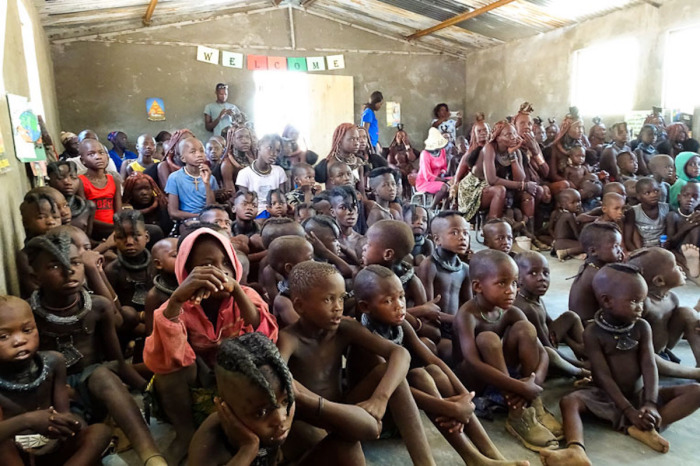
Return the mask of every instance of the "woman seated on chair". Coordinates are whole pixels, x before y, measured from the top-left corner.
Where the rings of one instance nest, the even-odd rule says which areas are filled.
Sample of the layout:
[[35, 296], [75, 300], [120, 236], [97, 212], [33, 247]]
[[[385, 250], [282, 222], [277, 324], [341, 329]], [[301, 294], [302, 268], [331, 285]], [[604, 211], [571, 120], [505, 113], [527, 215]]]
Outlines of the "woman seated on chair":
[[425, 149], [420, 156], [420, 166], [415, 185], [417, 191], [434, 195], [433, 201], [430, 207], [431, 210], [435, 210], [449, 194], [449, 187], [447, 182], [450, 178], [446, 176], [447, 170], [447, 157], [445, 149], [449, 141], [442, 136], [439, 130], [431, 127], [429, 131], [428, 137], [425, 141]]
[[519, 148], [521, 144], [521, 140], [514, 126], [503, 119], [495, 124], [490, 140], [481, 151], [473, 153], [476, 159], [467, 161], [468, 166], [473, 167], [469, 173], [458, 183], [453, 186], [453, 195], [457, 198], [459, 211], [464, 214], [465, 219], [471, 220], [480, 210], [489, 208], [487, 219], [502, 217], [507, 196], [515, 196], [520, 193], [520, 207], [523, 212], [530, 211], [528, 203], [533, 203], [538, 186], [535, 182], [527, 181]]

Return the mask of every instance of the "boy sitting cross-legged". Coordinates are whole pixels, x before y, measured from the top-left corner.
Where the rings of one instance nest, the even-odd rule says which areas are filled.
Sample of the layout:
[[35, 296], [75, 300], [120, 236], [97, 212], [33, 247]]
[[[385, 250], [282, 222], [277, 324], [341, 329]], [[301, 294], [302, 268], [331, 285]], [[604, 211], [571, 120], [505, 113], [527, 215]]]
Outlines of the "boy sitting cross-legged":
[[[289, 279], [291, 298], [299, 317], [298, 321], [281, 331], [278, 344], [282, 357], [286, 360], [295, 379], [314, 393], [331, 401], [357, 404], [362, 407], [380, 423], [388, 406], [405, 442], [414, 464], [426, 465], [435, 464], [420, 420], [418, 411], [405, 378], [410, 362], [409, 353], [405, 349], [371, 333], [354, 320], [342, 318], [343, 304], [346, 295], [344, 279], [333, 265], [310, 261], [297, 264], [292, 270]], [[370, 373], [349, 390], [343, 390], [341, 384], [342, 358], [350, 346], [357, 346], [384, 358], [386, 362], [376, 366]], [[296, 422], [290, 435], [299, 451], [288, 458], [293, 459], [326, 437], [326, 431]], [[352, 379], [353, 373], [347, 376]]]
[[602, 309], [595, 313], [595, 324], [588, 326], [584, 332], [584, 343], [591, 365], [596, 386], [576, 391], [562, 398], [560, 404], [565, 427], [567, 449], [555, 451], [542, 451], [540, 455], [544, 464], [554, 466], [575, 466], [591, 464], [585, 450], [581, 414], [588, 413], [611, 422], [615, 429], [626, 433], [655, 450], [664, 453], [669, 451], [670, 443], [659, 435], [659, 430], [691, 414], [700, 407], [700, 387], [697, 383], [659, 388], [657, 368], [655, 363], [651, 327], [642, 317], [647, 290], [646, 283], [635, 267], [623, 264], [609, 264], [602, 268], [593, 279], [593, 289]]
[[[412, 368], [408, 374], [408, 381], [417, 405], [426, 412], [431, 420], [466, 463], [470, 465], [516, 465], [507, 461], [492, 442], [474, 413], [473, 392], [469, 393], [449, 367], [423, 344], [409, 323], [405, 321], [406, 312], [405, 293], [397, 276], [388, 268], [371, 264], [357, 274], [354, 289], [358, 309], [362, 314], [362, 325], [373, 333], [408, 349], [413, 356]], [[364, 372], [369, 372], [381, 359], [362, 350], [353, 350], [348, 363], [349, 367], [355, 361], [355, 367], [361, 366]]]
[[522, 310], [537, 330], [538, 337], [548, 354], [550, 361], [550, 368], [555, 368], [569, 375], [588, 377], [591, 373], [584, 369], [580, 361], [568, 357], [557, 350], [559, 343], [566, 343], [578, 358], [584, 358], [583, 343], [583, 326], [579, 317], [573, 311], [567, 311], [563, 313], [554, 321], [548, 313], [542, 298], [549, 288], [550, 280], [550, 269], [545, 257], [536, 251], [525, 251], [518, 254], [515, 258], [519, 271], [519, 291], [514, 304]]
[[[656, 362], [660, 375], [700, 380], [700, 335], [697, 330], [698, 324], [698, 313], [691, 308], [680, 304], [678, 296], [671, 290], [685, 285], [685, 277], [671, 252], [658, 247], [640, 249], [631, 254], [629, 263], [639, 268], [641, 274], [647, 284], [648, 293], [644, 303], [644, 319], [651, 325]], [[696, 366], [690, 367], [679, 364], [680, 360], [670, 351], [682, 337], [686, 338], [695, 358]]]
[[543, 382], [546, 378], [549, 361], [546, 351], [538, 340], [536, 330], [520, 309], [513, 306], [517, 290], [518, 269], [514, 261], [504, 252], [490, 249], [475, 253], [470, 263], [470, 272], [474, 297], [460, 308], [454, 320], [453, 353], [457, 373], [467, 386], [473, 387], [478, 393], [501, 392], [508, 402], [508, 418], [505, 428], [526, 447], [534, 451], [555, 447], [557, 443], [556, 437], [561, 435], [561, 425], [544, 407], [541, 398]]

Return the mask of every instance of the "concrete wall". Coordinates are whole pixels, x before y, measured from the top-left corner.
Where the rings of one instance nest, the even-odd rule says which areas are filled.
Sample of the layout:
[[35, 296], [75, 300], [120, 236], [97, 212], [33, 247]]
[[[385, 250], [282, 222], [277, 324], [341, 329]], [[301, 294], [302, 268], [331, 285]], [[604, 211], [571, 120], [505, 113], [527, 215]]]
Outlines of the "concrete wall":
[[[355, 122], [359, 122], [362, 106], [373, 90], [381, 90], [386, 99], [402, 103], [402, 118], [412, 140], [421, 143], [426, 136], [434, 105], [444, 101], [454, 110], [464, 109], [464, 62], [366, 32], [297, 10], [293, 11], [295, 27], [296, 50], [291, 49], [290, 28], [287, 8], [262, 13], [232, 16], [195, 24], [148, 29], [86, 41], [56, 43], [52, 48], [62, 128], [76, 132], [88, 127], [96, 130], [101, 137], [116, 129], [125, 130], [133, 143], [139, 133], [188, 127], [201, 137], [210, 135], [204, 130], [202, 113], [205, 105], [214, 100], [214, 84], [226, 81], [230, 86], [230, 100], [253, 117], [254, 86], [252, 72], [195, 61], [195, 45], [200, 44], [234, 52], [274, 56], [316, 56], [343, 53], [345, 57], [345, 70], [323, 72], [329, 74], [350, 75], [354, 76]], [[148, 122], [145, 113], [145, 97], [164, 97], [167, 122]], [[380, 141], [387, 145], [396, 130], [386, 127], [386, 114], [383, 108], [378, 116], [380, 121]], [[375, 51], [387, 53], [365, 53], [361, 51]]]
[[[635, 88], [634, 110], [647, 110], [662, 104], [663, 70], [663, 56], [667, 31], [693, 25], [700, 25], [700, 1], [668, 0], [659, 9], [645, 3], [576, 25], [474, 53], [467, 57], [466, 72], [466, 90], [467, 110], [471, 113], [484, 110], [488, 121], [494, 122], [516, 112], [523, 101], [531, 101], [536, 113], [544, 118], [554, 116], [560, 121], [568, 111], [572, 83], [573, 53], [577, 50], [619, 38], [632, 36], [638, 39], [640, 48], [639, 63], [624, 64], [624, 51], [620, 51], [620, 61], [616, 63], [600, 63], [600, 73], [619, 73], [632, 66], [637, 66], [638, 82], [629, 84]], [[624, 115], [601, 115], [608, 124], [620, 119]], [[583, 115], [589, 128], [591, 115]]]
[[[17, 0], [0, 1], [0, 20], [5, 21], [4, 28], [0, 25], [0, 33], [4, 33], [3, 40], [0, 44], [2, 48], [2, 78], [0, 82], [0, 128], [4, 142], [5, 153], [11, 165], [11, 171], [0, 175], [0, 251], [2, 266], [0, 270], [0, 294], [12, 293], [17, 294], [19, 289], [15, 263], [15, 251], [23, 245], [24, 234], [18, 207], [25, 193], [30, 187], [24, 166], [15, 157], [12, 136], [12, 131], [5, 92], [29, 97], [29, 91]], [[46, 122], [50, 132], [56, 138], [59, 129], [53, 78], [53, 67], [47, 40], [32, 1], [27, 0], [22, 0], [30, 15], [34, 34]]]

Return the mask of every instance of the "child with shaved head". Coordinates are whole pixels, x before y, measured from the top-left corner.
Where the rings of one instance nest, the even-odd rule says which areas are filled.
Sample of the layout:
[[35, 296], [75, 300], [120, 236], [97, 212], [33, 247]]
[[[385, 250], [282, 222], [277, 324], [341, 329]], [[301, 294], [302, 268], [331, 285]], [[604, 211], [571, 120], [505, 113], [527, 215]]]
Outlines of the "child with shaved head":
[[392, 270], [399, 278], [405, 291], [408, 309], [409, 321], [419, 335], [430, 345], [432, 350], [437, 351], [436, 346], [440, 340], [441, 308], [435, 303], [442, 297], [436, 296], [429, 300], [427, 299], [424, 286], [419, 278], [415, 273], [412, 263], [405, 260], [414, 247], [414, 236], [411, 228], [403, 222], [392, 220], [382, 220], [369, 227], [366, 236], [367, 240], [363, 246], [362, 257], [365, 266], [375, 264], [384, 266]]
[[595, 222], [584, 227], [581, 234], [580, 239], [583, 248], [587, 255], [585, 262], [573, 282], [569, 295], [569, 309], [577, 314], [585, 325], [592, 321], [593, 316], [599, 307], [592, 290], [592, 280], [598, 270], [608, 263], [622, 262], [624, 255], [621, 244], [622, 237], [616, 224], [608, 222]]
[[436, 247], [432, 254], [423, 261], [418, 269], [417, 274], [424, 286], [427, 300], [439, 298], [436, 303], [441, 309], [441, 338], [438, 348], [439, 354], [445, 360], [451, 355], [452, 325], [454, 317], [461, 303], [468, 301], [472, 296], [469, 275], [469, 267], [460, 259], [459, 255], [466, 255], [469, 248], [469, 225], [460, 213], [453, 211], [442, 211], [432, 220], [430, 228]]
[[537, 337], [537, 331], [521, 310], [513, 306], [518, 286], [518, 269], [514, 261], [504, 252], [489, 249], [475, 253], [470, 263], [470, 276], [475, 296], [458, 310], [454, 323], [453, 356], [456, 366], [456, 372], [465, 383], [480, 393], [499, 391], [508, 401], [508, 418], [505, 428], [527, 448], [536, 451], [557, 446], [557, 438], [562, 432], [561, 425], [544, 407], [541, 397], [549, 363], [547, 354]]
[[[417, 410], [405, 378], [409, 367], [410, 355], [405, 349], [367, 331], [355, 319], [342, 319], [344, 299], [347, 295], [343, 278], [333, 265], [311, 261], [298, 263], [292, 270], [289, 279], [291, 298], [299, 317], [298, 321], [280, 332], [278, 346], [283, 359], [287, 362], [295, 379], [317, 395], [332, 401], [359, 405], [380, 423], [389, 407], [414, 463], [429, 465], [434, 463]], [[373, 369], [371, 375], [359, 381], [352, 370], [347, 370], [351, 388], [344, 391], [341, 383], [342, 359], [350, 346], [362, 348], [383, 358], [384, 362]], [[294, 423], [292, 435], [299, 435], [296, 445], [301, 450], [298, 454], [316, 444], [327, 436], [325, 431]]]
[[268, 263], [270, 268], [281, 277], [281, 280], [277, 281], [276, 286], [278, 292], [272, 301], [272, 305], [273, 313], [277, 319], [279, 324], [283, 328], [296, 322], [300, 318], [295, 310], [292, 302], [288, 283], [289, 275], [294, 266], [302, 262], [313, 260], [314, 248], [305, 238], [296, 236], [282, 236], [273, 240], [270, 244], [267, 257]]
[[543, 463], [551, 466], [590, 465], [591, 461], [586, 454], [581, 416], [585, 412], [612, 423], [616, 430], [624, 432], [655, 450], [664, 453], [669, 452], [669, 442], [659, 435], [659, 431], [692, 413], [700, 407], [700, 384], [679, 385], [659, 388], [651, 328], [642, 317], [644, 301], [647, 295], [647, 285], [635, 266], [620, 264], [610, 264], [605, 266], [595, 275], [592, 285], [601, 309], [595, 313], [594, 324], [587, 326], [584, 335], [585, 348], [591, 364], [595, 386], [576, 391], [564, 397], [560, 403], [567, 446], [564, 450], [540, 452]]
[[[639, 249], [630, 256], [629, 263], [638, 267], [648, 287], [648, 295], [644, 302], [644, 318], [651, 326], [653, 337], [653, 344], [660, 375], [700, 380], [700, 335], [697, 331], [698, 316], [696, 311], [680, 304], [678, 296], [671, 290], [685, 285], [685, 276], [676, 262], [673, 253], [659, 247]], [[690, 367], [679, 364], [680, 360], [670, 351], [682, 337], [686, 338], [696, 360], [696, 367]]]

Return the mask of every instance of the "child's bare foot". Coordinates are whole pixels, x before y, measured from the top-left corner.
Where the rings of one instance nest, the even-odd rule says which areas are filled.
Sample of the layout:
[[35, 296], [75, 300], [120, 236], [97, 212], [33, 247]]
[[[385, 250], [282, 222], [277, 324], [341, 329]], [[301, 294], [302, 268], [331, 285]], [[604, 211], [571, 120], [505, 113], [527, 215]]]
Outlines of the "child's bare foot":
[[480, 466], [528, 466], [530, 465], [529, 461], [514, 461], [498, 460], [494, 460], [483, 456], [480, 458], [470, 458], [471, 461], [468, 462], [469, 465]]
[[564, 249], [562, 249], [556, 251], [556, 255], [559, 261], [563, 262], [564, 261], [569, 257], [568, 250]]
[[589, 375], [578, 379], [574, 381], [573, 385], [575, 388], [579, 388], [589, 386], [592, 382], [592, 377], [589, 371]]
[[654, 429], [648, 431], [644, 431], [634, 426], [628, 428], [627, 432], [630, 436], [647, 445], [651, 448], [662, 453], [667, 453], [670, 448], [670, 443], [665, 439]]
[[575, 256], [574, 255], [574, 259], [581, 260], [585, 260], [587, 256], [586, 253], [582, 253]]
[[544, 466], [556, 466], [560, 465], [565, 466], [591, 466], [592, 463], [583, 449], [577, 445], [572, 445], [566, 449], [554, 450], [544, 450], [540, 451], [540, 458]]
[[681, 246], [681, 251], [685, 258], [687, 267], [691, 278], [697, 278], [700, 274], [700, 248], [692, 244], [685, 244]]

